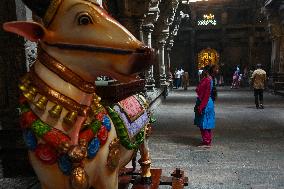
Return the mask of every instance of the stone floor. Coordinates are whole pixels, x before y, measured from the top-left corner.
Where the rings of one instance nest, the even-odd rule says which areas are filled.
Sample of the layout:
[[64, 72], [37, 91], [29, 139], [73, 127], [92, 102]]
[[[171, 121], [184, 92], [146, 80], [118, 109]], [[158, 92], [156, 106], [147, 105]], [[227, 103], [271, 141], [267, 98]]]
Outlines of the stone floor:
[[[175, 90], [170, 93], [166, 100], [156, 108], [155, 116], [158, 120], [154, 126], [149, 146], [151, 150], [152, 162], [152, 167], [158, 167], [163, 169], [163, 175], [169, 175], [174, 168], [178, 167], [183, 169], [189, 178], [189, 186], [185, 188], [198, 189], [284, 189], [284, 98], [265, 93], [265, 109], [262, 110], [256, 109], [253, 103], [253, 95], [251, 91], [243, 89], [237, 90], [233, 90], [226, 88], [219, 89], [219, 96], [216, 105], [216, 128], [214, 131], [214, 140], [212, 149], [204, 149], [197, 147], [200, 141], [200, 134], [198, 129], [192, 124], [194, 116], [193, 109], [195, 101], [195, 94], [193, 88], [187, 91], [181, 90]], [[0, 189], [18, 189], [35, 188], [36, 181], [32, 178], [6, 179], [2, 178], [0, 181]], [[161, 186], [160, 189], [167, 189], [171, 187]]]
[[195, 94], [192, 88], [188, 91], [178, 90], [171, 92], [167, 100], [160, 105], [156, 113], [156, 117], [158, 121], [154, 129], [154, 133], [151, 139], [150, 147], [152, 151], [153, 166], [163, 168], [164, 174], [168, 174], [175, 166], [184, 169], [190, 181], [188, 188], [207, 189], [284, 189], [284, 98], [265, 93], [265, 109], [261, 110], [255, 108], [252, 91], [242, 89], [238, 90], [233, 90], [226, 88], [219, 89], [218, 100], [215, 107], [216, 115], [216, 129], [214, 129], [214, 138], [213, 147], [208, 150], [196, 147], [200, 141], [200, 134], [198, 129], [192, 124], [194, 117], [193, 109], [195, 98]]

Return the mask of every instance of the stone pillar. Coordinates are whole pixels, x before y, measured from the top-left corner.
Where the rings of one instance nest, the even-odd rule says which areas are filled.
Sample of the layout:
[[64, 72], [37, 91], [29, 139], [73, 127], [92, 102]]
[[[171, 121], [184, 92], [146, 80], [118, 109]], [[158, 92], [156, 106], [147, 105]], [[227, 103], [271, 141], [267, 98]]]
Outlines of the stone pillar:
[[[144, 42], [148, 47], [152, 47], [152, 34], [154, 27], [154, 25], [152, 24], [147, 24], [149, 25], [144, 25], [142, 29], [143, 29], [144, 37]], [[153, 91], [155, 86], [154, 71], [154, 66], [152, 65], [146, 73], [145, 75], [146, 79], [146, 86], [147, 90], [152, 91]]]
[[159, 41], [158, 46], [158, 53], [159, 69], [160, 83], [161, 87], [162, 85], [166, 85], [166, 75], [165, 58], [165, 49], [164, 51], [165, 47], [166, 41], [162, 40], [163, 41]]
[[272, 41], [272, 55], [271, 59], [272, 65], [272, 71], [275, 73], [284, 72], [284, 70], [281, 70], [281, 66], [284, 62], [283, 57], [281, 61], [281, 54], [283, 54], [284, 53], [284, 49], [282, 48], [283, 49], [283, 53], [281, 53], [281, 46], [284, 46], [284, 43], [282, 35], [281, 26], [275, 17], [269, 24], [268, 26]]
[[279, 18], [280, 24], [279, 24], [281, 32], [280, 39], [280, 60], [279, 71], [280, 73], [284, 73], [284, 3], [282, 0], [279, 7]]
[[172, 40], [171, 40], [167, 43], [165, 51], [165, 60], [166, 72], [166, 76], [167, 80], [170, 84], [172, 83], [173, 75], [172, 75], [173, 73], [171, 71], [171, 60], [170, 56], [174, 41]]
[[249, 58], [248, 56], [249, 61], [248, 64], [249, 66], [253, 65], [254, 61], [253, 59], [254, 59], [253, 55], [254, 47], [254, 37], [252, 34], [251, 36], [249, 36], [248, 45], [248, 49], [249, 53], [248, 51]]
[[279, 40], [280, 43], [279, 48], [279, 73], [284, 73], [284, 35], [282, 35]]
[[281, 88], [284, 88], [283, 84], [282, 87], [278, 84], [284, 82], [284, 25], [283, 27], [284, 21], [284, 2], [275, 0], [271, 0], [273, 1], [267, 1], [264, 8], [262, 10], [267, 19], [268, 23], [268, 30], [271, 37], [272, 44], [271, 61], [271, 71], [270, 75], [271, 75], [269, 82], [269, 87], [273, 87], [274, 90], [277, 90]]

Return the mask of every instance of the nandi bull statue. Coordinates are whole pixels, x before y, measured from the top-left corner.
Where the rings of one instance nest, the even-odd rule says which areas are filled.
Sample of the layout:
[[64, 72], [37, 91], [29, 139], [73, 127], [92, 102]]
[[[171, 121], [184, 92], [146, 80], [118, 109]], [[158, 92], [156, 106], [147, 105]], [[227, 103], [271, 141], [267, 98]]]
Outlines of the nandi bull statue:
[[100, 97], [96, 94], [95, 81], [97, 76], [104, 75], [109, 76], [123, 82], [128, 82], [137, 78], [135, 74], [145, 69], [151, 64], [153, 55], [152, 49], [146, 47], [117, 22], [106, 13], [96, 0], [22, 0], [41, 20], [37, 22], [30, 22], [22, 21], [5, 23], [3, 26], [5, 30], [18, 34], [29, 40], [38, 42], [38, 57], [31, 69], [21, 80], [19, 87], [23, 94], [20, 99], [21, 111], [21, 126], [23, 130], [25, 143], [29, 149], [29, 159], [38, 177], [42, 189], [87, 189], [92, 187], [96, 189], [118, 189], [118, 170], [130, 161], [134, 153], [139, 149], [141, 154], [140, 164], [142, 169], [142, 180], [148, 181], [151, 177], [149, 153], [145, 137], [149, 118], [146, 110], [147, 106], [145, 99], [140, 95], [134, 95], [110, 106], [102, 106]]

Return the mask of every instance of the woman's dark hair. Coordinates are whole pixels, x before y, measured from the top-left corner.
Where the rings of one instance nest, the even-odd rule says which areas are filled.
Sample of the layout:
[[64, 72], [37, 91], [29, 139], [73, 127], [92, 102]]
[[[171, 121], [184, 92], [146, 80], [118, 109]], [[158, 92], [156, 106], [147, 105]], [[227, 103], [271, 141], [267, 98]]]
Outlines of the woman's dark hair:
[[214, 70], [217, 66], [216, 64], [212, 65], [211, 65], [209, 69], [209, 75], [213, 77], [215, 75]]
[[210, 74], [211, 66], [207, 65], [204, 67], [203, 66], [203, 71], [208, 72], [206, 73]]

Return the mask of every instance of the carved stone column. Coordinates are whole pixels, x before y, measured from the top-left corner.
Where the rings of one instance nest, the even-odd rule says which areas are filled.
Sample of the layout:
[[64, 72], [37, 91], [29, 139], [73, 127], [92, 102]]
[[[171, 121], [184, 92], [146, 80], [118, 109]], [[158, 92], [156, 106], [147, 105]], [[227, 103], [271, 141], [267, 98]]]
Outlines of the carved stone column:
[[[153, 46], [152, 43], [153, 42], [152, 38], [152, 34], [154, 30], [155, 26], [154, 24], [156, 23], [159, 17], [160, 9], [159, 11], [159, 6], [160, 0], [151, 0], [150, 3], [150, 7], [148, 11], [145, 15], [146, 15], [144, 20], [143, 23], [142, 28], [144, 40], [143, 40], [146, 46], [152, 47]], [[155, 86], [154, 71], [154, 66], [152, 65], [148, 71], [146, 71], [145, 75], [146, 83], [146, 87], [148, 91], [153, 91]]]
[[160, 82], [161, 87], [162, 85], [166, 85], [166, 75], [165, 58], [165, 46], [166, 42], [165, 40], [161, 40], [160, 42], [159, 40], [158, 47], [158, 54], [159, 66]]
[[[284, 70], [281, 69], [283, 62], [284, 64], [283, 59], [281, 63], [281, 46], [284, 46], [284, 40], [282, 43], [282, 27], [280, 24], [280, 20], [276, 17], [272, 15], [269, 15], [268, 18], [268, 26], [269, 32], [271, 36], [272, 44], [272, 52], [271, 63], [272, 61], [271, 67], [271, 71], [273, 71], [275, 73], [283, 72]], [[284, 54], [284, 51], [283, 52]]]
[[[154, 71], [154, 67], [153, 65], [149, 68], [148, 72], [147, 70], [145, 76], [146, 82], [146, 86], [147, 90], [152, 91], [153, 91], [155, 86]], [[154, 26], [153, 24], [143, 25], [144, 41], [145, 45], [152, 47], [152, 31], [153, 33]]]
[[171, 43], [168, 43], [165, 50], [166, 50], [165, 53], [165, 57], [166, 73], [167, 81], [170, 82], [172, 82], [173, 77], [171, 71], [171, 61], [170, 56], [173, 45], [173, 41], [169, 42]]

